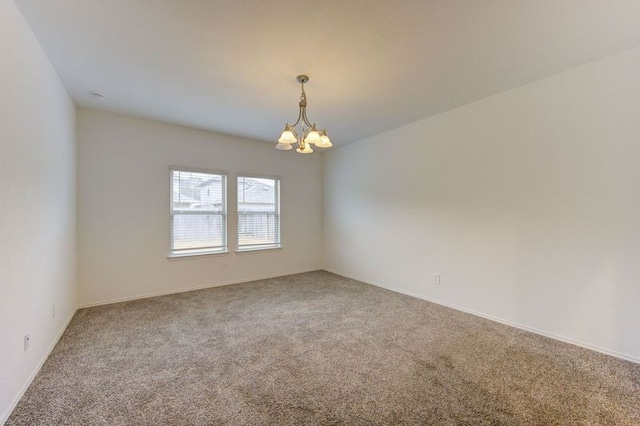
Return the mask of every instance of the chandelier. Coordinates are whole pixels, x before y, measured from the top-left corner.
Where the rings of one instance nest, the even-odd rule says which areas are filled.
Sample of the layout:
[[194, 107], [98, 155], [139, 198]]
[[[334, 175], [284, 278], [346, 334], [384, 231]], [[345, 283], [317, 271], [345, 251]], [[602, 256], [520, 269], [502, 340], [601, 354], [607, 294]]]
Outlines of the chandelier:
[[[309, 77], [305, 75], [298, 75], [297, 80], [301, 85], [302, 89], [299, 104], [299, 115], [296, 122], [292, 125], [287, 123], [278, 140], [276, 148], [280, 150], [289, 150], [293, 148], [293, 144], [297, 144], [296, 152], [305, 154], [314, 152], [310, 145], [314, 145], [319, 148], [331, 148], [332, 144], [327, 134], [325, 129], [318, 130], [315, 123], [311, 124], [306, 115], [306, 105], [307, 107], [306, 94], [303, 85], [309, 81]], [[295, 129], [300, 123], [300, 133]]]

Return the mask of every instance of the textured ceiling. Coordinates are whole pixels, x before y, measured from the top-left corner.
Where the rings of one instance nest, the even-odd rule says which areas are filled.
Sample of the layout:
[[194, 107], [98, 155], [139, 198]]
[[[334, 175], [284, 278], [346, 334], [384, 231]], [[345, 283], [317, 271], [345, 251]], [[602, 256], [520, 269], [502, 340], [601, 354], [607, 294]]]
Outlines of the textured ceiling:
[[[294, 77], [303, 72], [312, 78], [306, 86], [309, 118], [328, 130], [334, 144], [344, 144], [534, 81], [640, 44], [640, 0], [324, 0], [15, 0], [77, 105], [106, 110], [274, 142], [286, 121], [296, 120], [299, 86]], [[101, 102], [88, 95], [92, 91], [104, 94], [107, 98]]]

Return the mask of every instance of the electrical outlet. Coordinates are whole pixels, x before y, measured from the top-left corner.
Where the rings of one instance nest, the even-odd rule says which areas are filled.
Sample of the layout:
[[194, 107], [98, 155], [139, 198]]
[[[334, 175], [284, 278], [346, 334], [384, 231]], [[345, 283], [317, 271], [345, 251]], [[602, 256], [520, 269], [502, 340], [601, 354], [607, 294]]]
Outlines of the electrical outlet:
[[434, 284], [441, 284], [441, 277], [440, 273], [435, 273], [433, 274], [434, 280]]
[[24, 351], [27, 351], [29, 349], [30, 343], [30, 334], [26, 334], [25, 336], [24, 334]]

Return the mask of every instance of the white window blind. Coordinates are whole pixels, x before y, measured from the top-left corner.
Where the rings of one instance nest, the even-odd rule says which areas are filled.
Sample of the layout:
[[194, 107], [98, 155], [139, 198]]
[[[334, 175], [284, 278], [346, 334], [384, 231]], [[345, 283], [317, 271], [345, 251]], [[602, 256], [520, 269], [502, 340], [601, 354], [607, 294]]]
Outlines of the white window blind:
[[245, 176], [238, 176], [237, 184], [238, 198], [237, 210], [238, 218], [238, 250], [254, 250], [280, 247], [280, 232], [279, 179]]
[[214, 174], [204, 172], [173, 169], [171, 173], [171, 231], [170, 252], [172, 256], [204, 254], [227, 251], [226, 224], [226, 176], [221, 174]]

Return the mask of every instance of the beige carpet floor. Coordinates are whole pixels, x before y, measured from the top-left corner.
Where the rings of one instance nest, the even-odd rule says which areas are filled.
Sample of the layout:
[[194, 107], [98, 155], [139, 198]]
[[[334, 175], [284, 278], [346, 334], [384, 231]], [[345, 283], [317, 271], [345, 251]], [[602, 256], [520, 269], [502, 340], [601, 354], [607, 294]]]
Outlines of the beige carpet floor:
[[296, 424], [325, 425], [397, 425], [401, 424], [466, 425], [640, 425], [640, 365], [631, 363], [325, 272], [315, 272], [80, 310], [6, 424], [11, 425], [263, 425]]

